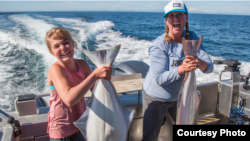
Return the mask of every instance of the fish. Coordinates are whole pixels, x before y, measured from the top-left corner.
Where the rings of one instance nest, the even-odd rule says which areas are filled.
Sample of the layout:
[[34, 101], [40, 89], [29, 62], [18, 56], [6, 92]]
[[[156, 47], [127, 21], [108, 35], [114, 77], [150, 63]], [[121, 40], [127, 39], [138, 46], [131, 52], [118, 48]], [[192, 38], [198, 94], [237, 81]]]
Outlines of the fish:
[[[72, 123], [80, 130], [87, 141], [125, 141], [126, 139], [129, 128], [135, 113], [135, 110], [124, 107], [121, 103], [119, 99], [115, 88], [111, 82], [107, 80], [103, 79], [98, 79], [95, 84], [90, 102], [82, 116], [76, 121]], [[98, 67], [105, 65], [112, 65], [120, 49], [121, 44], [116, 46], [108, 49], [103, 50], [91, 51], [83, 49], [83, 53]]]
[[[198, 108], [200, 103], [201, 97], [200, 92], [199, 94], [197, 90], [196, 79], [195, 70], [191, 70], [193, 71], [186, 72], [185, 75], [181, 88], [179, 92], [179, 96], [177, 102], [177, 110], [176, 121], [176, 125], [190, 125], [197, 124], [197, 122]], [[183, 50], [186, 57], [188, 55], [197, 57], [197, 53], [201, 44], [203, 38], [203, 34], [199, 40], [185, 40], [183, 37], [182, 40]]]

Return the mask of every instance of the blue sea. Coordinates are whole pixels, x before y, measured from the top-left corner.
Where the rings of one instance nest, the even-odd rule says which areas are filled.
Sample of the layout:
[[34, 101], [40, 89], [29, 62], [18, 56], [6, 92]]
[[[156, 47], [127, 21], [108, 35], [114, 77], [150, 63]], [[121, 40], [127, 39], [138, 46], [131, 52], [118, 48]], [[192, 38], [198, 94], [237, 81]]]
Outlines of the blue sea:
[[[123, 61], [132, 60], [140, 60], [150, 65], [147, 51], [153, 40], [163, 33], [165, 25], [163, 17], [163, 13], [131, 12], [30, 12], [28, 13], [0, 13], [0, 104], [0, 108], [6, 111], [14, 111], [14, 107], [13, 103], [15, 98], [19, 95], [32, 94], [38, 94], [49, 93], [47, 82], [47, 75], [50, 65], [57, 60], [48, 51], [45, 41], [45, 35], [47, 31], [56, 26], [67, 28], [71, 33], [79, 48], [75, 52], [75, 58], [87, 59], [81, 51], [82, 48], [93, 50], [111, 47], [121, 43], [121, 49], [114, 63], [116, 65]], [[198, 36], [204, 34], [203, 43], [212, 60], [223, 59], [238, 59], [241, 63], [240, 71], [242, 75], [246, 75], [250, 70], [250, 16], [231, 15], [189, 14], [189, 24], [190, 30], [195, 31]], [[218, 80], [218, 75], [225, 65], [216, 65], [212, 74], [203, 74], [198, 70], [196, 71], [197, 81], [198, 84], [205, 83]], [[225, 78], [230, 77], [230, 74], [225, 74]]]

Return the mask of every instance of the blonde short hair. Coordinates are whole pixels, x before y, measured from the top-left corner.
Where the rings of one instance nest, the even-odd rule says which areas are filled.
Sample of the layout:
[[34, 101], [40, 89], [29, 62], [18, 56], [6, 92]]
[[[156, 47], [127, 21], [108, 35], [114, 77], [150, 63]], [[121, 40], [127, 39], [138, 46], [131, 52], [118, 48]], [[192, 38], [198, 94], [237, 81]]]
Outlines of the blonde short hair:
[[59, 27], [55, 27], [53, 28], [49, 31], [46, 34], [45, 41], [49, 50], [50, 51], [51, 51], [51, 47], [50, 40], [52, 39], [59, 38], [63, 38], [69, 40], [71, 43], [72, 41], [72, 43], [75, 49], [76, 48], [77, 50], [77, 45], [75, 41], [72, 38], [68, 30], [64, 28]]

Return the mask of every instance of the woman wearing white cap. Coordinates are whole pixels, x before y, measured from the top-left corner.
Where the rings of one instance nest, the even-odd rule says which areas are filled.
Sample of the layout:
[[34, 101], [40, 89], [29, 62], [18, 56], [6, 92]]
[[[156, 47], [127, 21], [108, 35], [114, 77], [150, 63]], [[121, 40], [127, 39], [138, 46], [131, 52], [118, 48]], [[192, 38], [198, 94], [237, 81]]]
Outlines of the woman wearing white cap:
[[[143, 111], [144, 115], [143, 126], [143, 141], [157, 141], [161, 126], [165, 116], [168, 111], [174, 121], [176, 120], [177, 100], [180, 88], [186, 72], [199, 68], [203, 73], [211, 73], [213, 70], [213, 64], [209, 56], [205, 50], [202, 43], [197, 55], [199, 57], [187, 56], [185, 57], [182, 47], [182, 37], [192, 40], [197, 40], [199, 39], [196, 34], [188, 29], [188, 12], [186, 7], [184, 3], [180, 0], [173, 0], [167, 4], [164, 9], [164, 16], [166, 24], [165, 33], [159, 36], [152, 44], [149, 49], [150, 68], [145, 79], [143, 86]], [[186, 27], [186, 30], [183, 29]]]

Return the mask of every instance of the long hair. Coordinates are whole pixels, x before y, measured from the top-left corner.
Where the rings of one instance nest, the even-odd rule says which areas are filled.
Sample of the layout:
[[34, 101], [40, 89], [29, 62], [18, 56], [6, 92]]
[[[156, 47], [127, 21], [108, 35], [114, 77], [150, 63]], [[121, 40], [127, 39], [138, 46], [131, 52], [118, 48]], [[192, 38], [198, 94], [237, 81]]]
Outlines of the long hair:
[[[170, 43], [173, 39], [168, 35], [169, 31], [169, 28], [166, 22], [165, 31], [165, 38], [164, 38], [166, 42]], [[186, 22], [186, 33], [185, 38], [186, 40], [190, 40], [189, 33], [189, 29], [188, 22]]]

